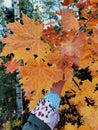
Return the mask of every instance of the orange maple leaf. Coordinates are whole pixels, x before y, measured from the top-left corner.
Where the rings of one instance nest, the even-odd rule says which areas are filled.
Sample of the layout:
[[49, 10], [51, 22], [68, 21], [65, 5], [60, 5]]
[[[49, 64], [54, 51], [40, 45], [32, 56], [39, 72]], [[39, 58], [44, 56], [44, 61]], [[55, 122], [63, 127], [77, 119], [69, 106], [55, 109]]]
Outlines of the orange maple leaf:
[[61, 12], [62, 22], [63, 30], [67, 30], [66, 31], [74, 29], [77, 30], [79, 29], [79, 22], [77, 21], [75, 12], [71, 9], [66, 10], [68, 11], [61, 10], [60, 14]]
[[84, 45], [86, 42], [86, 34], [84, 33], [80, 33], [77, 35], [76, 36], [75, 31], [72, 31], [68, 33], [66, 40], [61, 42], [61, 46], [59, 47], [60, 51], [63, 56], [65, 55], [72, 56], [80, 57], [83, 53], [83, 49]]
[[4, 65], [7, 67], [6, 70], [7, 73], [11, 72], [12, 73], [19, 67], [20, 63], [20, 62], [13, 58], [12, 60], [5, 63]]
[[[97, 26], [98, 22], [98, 18], [94, 18], [90, 20], [87, 24], [87, 28], [91, 29]], [[98, 33], [98, 28], [97, 31]]]
[[83, 48], [84, 52], [83, 55], [80, 55], [82, 56], [78, 58], [79, 66], [81, 68], [86, 68], [88, 66], [92, 65], [93, 62], [95, 58], [94, 59], [95, 56], [92, 52], [91, 48], [91, 44], [87, 44], [89, 43], [85, 44]]
[[[48, 63], [44, 62], [33, 61], [31, 60], [32, 61], [28, 60], [30, 61], [25, 65], [21, 67], [20, 65], [20, 76], [24, 78], [21, 79], [21, 83], [23, 81], [24, 86], [25, 84], [29, 84], [30, 81], [30, 83], [29, 87], [30, 85], [32, 89], [36, 89], [41, 87], [49, 89], [52, 85], [53, 82], [57, 82], [58, 80], [62, 79], [62, 72], [58, 69], [57, 69], [56, 65], [52, 64], [54, 65], [48, 65]], [[24, 79], [26, 79], [26, 82], [24, 82]]]
[[75, 57], [71, 57], [71, 56], [64, 55], [64, 57], [62, 57], [59, 51], [54, 51], [54, 52], [49, 54], [47, 58], [49, 61], [49, 63], [53, 64], [57, 64], [55, 65], [59, 68], [58, 69], [62, 70], [62, 71], [65, 76], [65, 80], [70, 80], [71, 82], [73, 75], [73, 70], [72, 66], [74, 65], [78, 65], [77, 64]]
[[77, 60], [75, 57], [71, 57], [70, 55], [70, 57], [66, 55], [63, 55], [65, 56], [60, 59], [58, 59], [57, 66], [59, 68], [63, 70], [63, 74], [65, 75], [65, 80], [67, 80], [71, 81], [72, 80], [74, 68], [73, 69], [74, 64], [77, 68], [77, 65], [78, 67]]
[[45, 56], [46, 55], [47, 55], [46, 49], [50, 48], [49, 47], [49, 45], [44, 43], [41, 39], [43, 28], [43, 24], [39, 23], [35, 23], [33, 19], [31, 19], [25, 15], [23, 13], [23, 25], [19, 23], [16, 21], [13, 23], [8, 24], [9, 28], [15, 33], [13, 35], [9, 34], [8, 35], [7, 37], [2, 39], [3, 40], [1, 41], [6, 43], [6, 45], [3, 50], [2, 55], [7, 55], [11, 53], [11, 52], [14, 53], [16, 58], [18, 59], [22, 59], [26, 61], [29, 59], [27, 58], [32, 58], [33, 60], [34, 55], [37, 55], [39, 60]]
[[72, 80], [74, 67], [72, 66], [78, 67], [78, 59], [76, 57], [72, 56], [64, 55], [63, 57], [61, 54], [58, 50], [56, 50], [54, 51], [48, 55], [47, 59], [49, 60], [49, 63], [53, 64], [57, 64], [55, 65], [59, 68], [58, 69], [62, 70], [63, 74], [65, 75], [65, 79], [71, 81]]
[[[33, 61], [32, 60], [30, 61], [25, 65], [21, 67], [20, 65], [20, 77], [22, 77], [22, 80], [21, 78], [20, 83], [24, 84], [23, 85], [22, 87], [26, 93], [26, 94], [28, 97], [27, 93], [29, 93], [30, 94], [33, 90], [37, 96], [38, 94], [39, 96], [39, 92], [40, 94], [42, 89], [50, 90], [51, 86], [52, 86], [53, 82], [57, 82], [58, 80], [62, 79], [62, 72], [55, 66], [57, 65], [49, 65], [48, 63], [44, 62]], [[34, 96], [30, 97], [33, 98], [33, 97]]]
[[[67, 67], [72, 67], [72, 66], [74, 62], [74, 57], [65, 55], [63, 57], [58, 50], [56, 50], [54, 51], [47, 56], [47, 58], [49, 61], [49, 63], [56, 64], [58, 67], [59, 68], [63, 70]], [[70, 60], [69, 61], [69, 59], [70, 59]]]

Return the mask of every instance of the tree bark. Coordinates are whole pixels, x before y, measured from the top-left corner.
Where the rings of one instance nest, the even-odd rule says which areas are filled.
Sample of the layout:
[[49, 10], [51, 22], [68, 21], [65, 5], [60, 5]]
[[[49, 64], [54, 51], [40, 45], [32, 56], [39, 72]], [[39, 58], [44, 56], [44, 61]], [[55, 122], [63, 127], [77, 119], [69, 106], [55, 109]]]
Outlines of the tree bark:
[[16, 72], [16, 97], [17, 111], [17, 117], [21, 119], [22, 119], [22, 112], [23, 108], [22, 95], [21, 85], [19, 83], [19, 79], [18, 75], [19, 71], [17, 69]]
[[[16, 96], [17, 110], [17, 114], [18, 118], [20, 118], [21, 120], [22, 116], [23, 105], [22, 98], [22, 94], [21, 85], [19, 83], [19, 79], [18, 75], [19, 71], [17, 69], [16, 72]], [[20, 21], [20, 11], [19, 4], [19, 0], [13, 0], [14, 16], [14, 19], [18, 21], [19, 23]]]
[[13, 4], [14, 12], [14, 16], [15, 20], [19, 21], [20, 23], [20, 13], [19, 0], [13, 0]]

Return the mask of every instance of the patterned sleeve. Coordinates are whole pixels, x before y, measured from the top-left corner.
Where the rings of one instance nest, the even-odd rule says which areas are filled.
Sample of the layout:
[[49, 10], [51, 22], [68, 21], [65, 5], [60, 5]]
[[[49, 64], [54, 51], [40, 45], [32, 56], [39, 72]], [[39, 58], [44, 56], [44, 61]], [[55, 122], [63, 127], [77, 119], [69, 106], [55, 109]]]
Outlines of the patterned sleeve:
[[59, 114], [58, 108], [60, 103], [60, 99], [59, 95], [54, 92], [55, 91], [51, 91], [47, 93], [44, 98], [40, 99], [38, 103], [35, 107], [31, 112], [33, 114], [43, 121], [45, 122], [43, 123], [45, 123], [53, 130], [56, 125], [60, 119]]

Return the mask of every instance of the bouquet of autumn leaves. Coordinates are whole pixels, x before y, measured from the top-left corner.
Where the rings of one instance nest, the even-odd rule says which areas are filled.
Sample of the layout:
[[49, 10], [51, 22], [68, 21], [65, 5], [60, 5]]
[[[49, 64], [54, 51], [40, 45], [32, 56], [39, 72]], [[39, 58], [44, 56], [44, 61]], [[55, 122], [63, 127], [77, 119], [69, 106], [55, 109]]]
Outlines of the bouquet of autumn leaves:
[[[13, 34], [7, 33], [7, 37], [0, 40], [4, 43], [6, 43], [1, 54], [2, 56], [6, 56], [12, 54], [13, 54], [13, 58], [5, 64], [7, 73], [12, 72], [19, 68], [19, 75], [20, 79], [19, 81], [22, 86], [22, 88], [25, 92], [25, 99], [30, 100], [29, 109], [31, 110], [43, 95], [42, 91], [49, 91], [53, 83], [61, 80], [64, 75], [65, 77], [66, 81], [62, 93], [63, 96], [66, 91], [70, 90], [77, 95], [74, 98], [70, 99], [70, 103], [76, 104], [79, 112], [84, 116], [83, 120], [88, 124], [91, 124], [88, 129], [90, 130], [90, 127], [97, 130], [98, 126], [98, 117], [96, 117], [95, 121], [92, 126], [91, 122], [93, 119], [93, 114], [98, 114], [98, 101], [97, 99], [98, 95], [98, 91], [94, 91], [98, 89], [98, 16], [97, 18], [98, 12], [98, 8], [95, 12], [95, 4], [90, 3], [89, 4], [87, 0], [86, 6], [80, 2], [76, 5], [79, 9], [81, 4], [82, 7], [83, 5], [81, 15], [87, 19], [83, 20], [79, 20], [79, 17], [74, 10], [70, 9], [65, 10], [61, 10], [58, 15], [62, 16], [61, 17], [61, 21], [62, 25], [57, 28], [61, 31], [56, 32], [49, 23], [49, 27], [45, 29], [43, 23], [37, 22], [30, 18], [26, 15], [22, 13], [22, 19], [23, 23], [22, 24], [16, 21], [7, 25], [9, 29], [13, 32]], [[75, 77], [75, 72], [78, 70], [88, 68], [92, 79], [91, 81], [82, 79], [76, 76]], [[94, 102], [94, 107], [90, 108], [88, 107], [85, 101], [85, 97], [93, 98]], [[91, 14], [87, 14], [88, 9], [92, 11]], [[66, 106], [61, 107], [60, 109], [64, 109]], [[73, 128], [76, 130], [76, 126]], [[84, 90], [87, 89], [87, 92]], [[62, 3], [65, 4], [67, 3]]]

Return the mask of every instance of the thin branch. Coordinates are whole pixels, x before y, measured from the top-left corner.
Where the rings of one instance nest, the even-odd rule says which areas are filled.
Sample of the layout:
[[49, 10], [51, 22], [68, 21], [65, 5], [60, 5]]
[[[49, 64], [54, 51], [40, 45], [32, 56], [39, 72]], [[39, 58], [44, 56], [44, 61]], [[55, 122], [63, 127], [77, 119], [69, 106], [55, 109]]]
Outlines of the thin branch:
[[88, 19], [78, 30], [76, 34], [78, 34], [78, 33], [83, 31], [86, 26], [90, 21], [92, 19], [98, 15], [97, 13], [96, 15], [96, 11], [95, 9], [95, 14], [93, 15], [89, 18]]
[[72, 79], [73, 81], [80, 91], [81, 91], [80, 87], [77, 82], [76, 82], [74, 78]]

